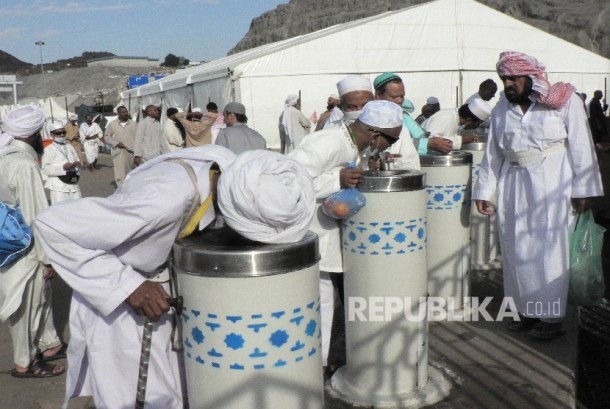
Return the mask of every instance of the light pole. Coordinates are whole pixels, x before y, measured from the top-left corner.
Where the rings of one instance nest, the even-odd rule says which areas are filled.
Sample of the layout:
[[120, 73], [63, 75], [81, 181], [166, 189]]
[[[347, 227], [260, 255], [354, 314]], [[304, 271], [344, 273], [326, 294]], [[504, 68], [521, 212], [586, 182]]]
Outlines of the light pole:
[[41, 73], [42, 87], [43, 99], [44, 97], [44, 72], [43, 63], [42, 46], [46, 45], [44, 44], [46, 43], [42, 41], [38, 41], [34, 43], [40, 47], [40, 53], [41, 69]]

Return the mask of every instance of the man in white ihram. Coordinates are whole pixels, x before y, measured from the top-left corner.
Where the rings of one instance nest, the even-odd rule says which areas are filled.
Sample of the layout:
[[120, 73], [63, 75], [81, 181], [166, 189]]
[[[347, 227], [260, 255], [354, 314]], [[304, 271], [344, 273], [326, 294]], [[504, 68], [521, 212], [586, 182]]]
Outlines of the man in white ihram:
[[[325, 215], [320, 209], [323, 199], [344, 188], [356, 187], [361, 177], [362, 168], [346, 168], [349, 163], [359, 163], [360, 153], [368, 149], [383, 151], [396, 142], [402, 129], [402, 110], [398, 104], [387, 101], [369, 101], [364, 107], [358, 118], [348, 126], [342, 123], [339, 127], [322, 130], [307, 136], [299, 147], [287, 156], [304, 165], [313, 178], [317, 203], [316, 213], [310, 229], [318, 234], [321, 259], [320, 264], [320, 291], [322, 346], [323, 364], [328, 372], [333, 370], [327, 366], [334, 307], [334, 294], [331, 273], [343, 273], [339, 221]], [[350, 87], [350, 83], [342, 83], [342, 87]], [[360, 80], [354, 79], [356, 87]], [[348, 82], [353, 80], [348, 78]]]
[[298, 95], [289, 95], [286, 100], [284, 109], [279, 119], [279, 128], [282, 153], [288, 153], [298, 147], [305, 136], [309, 133], [311, 126], [311, 122], [301, 113], [301, 102]]
[[572, 85], [559, 82], [551, 85], [545, 77], [545, 67], [533, 57], [518, 52], [503, 52], [496, 67], [504, 86], [504, 92], [491, 114], [490, 133], [477, 184], [472, 196], [480, 213], [488, 215], [494, 212], [490, 201], [497, 189], [499, 231], [503, 260], [504, 294], [515, 301], [520, 319], [508, 322], [508, 329], [514, 331], [527, 331], [531, 337], [550, 341], [563, 333], [562, 320], [565, 315], [569, 278], [568, 228], [576, 213], [582, 213], [588, 206], [588, 198], [603, 195], [600, 174], [582, 101], [575, 93]]
[[[68, 370], [65, 408], [70, 397], [93, 395], [97, 408], [128, 408], [135, 404], [143, 325], [146, 317], [155, 320], [146, 395], [146, 408], [167, 409], [182, 409], [185, 403], [182, 353], [171, 349], [172, 311], [168, 311], [169, 274], [165, 266], [168, 255], [196, 192], [194, 187], [196, 183], [201, 203], [213, 192], [218, 179], [218, 204], [228, 226], [249, 239], [267, 243], [286, 243], [299, 241], [308, 230], [315, 204], [312, 181], [302, 166], [278, 153], [261, 150], [247, 151], [237, 157], [225, 148], [213, 145], [187, 148], [151, 159], [130, 173], [121, 188], [107, 198], [87, 198], [50, 209], [39, 216], [36, 222], [42, 243], [58, 272], [74, 290], [70, 321], [71, 338], [68, 353]], [[199, 230], [204, 228], [215, 219], [214, 209], [211, 205], [199, 222]], [[214, 167], [222, 171], [219, 179], [208, 177]], [[166, 159], [180, 158], [186, 165]], [[196, 175], [189, 176], [188, 165]], [[254, 199], [241, 199], [244, 195]]]

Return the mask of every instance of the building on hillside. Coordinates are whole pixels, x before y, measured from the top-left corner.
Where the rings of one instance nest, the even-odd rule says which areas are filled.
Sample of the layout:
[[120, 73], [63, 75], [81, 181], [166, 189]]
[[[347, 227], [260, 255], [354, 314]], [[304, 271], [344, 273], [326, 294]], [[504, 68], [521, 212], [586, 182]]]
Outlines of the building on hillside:
[[108, 57], [104, 57], [87, 60], [87, 64], [89, 67], [96, 66], [103, 66], [126, 67], [158, 67], [160, 63], [159, 64], [159, 59], [155, 59], [146, 57], [122, 56], [110, 56]]
[[17, 104], [18, 100], [17, 95], [17, 85], [21, 85], [24, 83], [16, 80], [16, 75], [0, 75], [0, 93], [9, 92], [13, 92], [13, 104]]

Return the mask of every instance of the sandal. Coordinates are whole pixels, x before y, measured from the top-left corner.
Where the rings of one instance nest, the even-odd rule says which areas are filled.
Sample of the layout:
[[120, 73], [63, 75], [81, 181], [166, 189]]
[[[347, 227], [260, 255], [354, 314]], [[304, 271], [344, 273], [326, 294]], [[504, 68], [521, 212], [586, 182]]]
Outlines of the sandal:
[[18, 378], [46, 378], [53, 377], [61, 375], [65, 372], [65, 367], [61, 365], [55, 365], [42, 362], [38, 360], [34, 360], [30, 365], [27, 371], [23, 372], [17, 371], [15, 368], [10, 371], [11, 376]]
[[539, 322], [528, 331], [527, 334], [534, 338], [541, 340], [551, 340], [556, 338], [564, 334], [565, 330], [562, 326], [562, 322], [556, 323]]
[[529, 329], [539, 322], [539, 318], [534, 318], [523, 316], [519, 313], [519, 320], [512, 319], [506, 324], [506, 328], [511, 331], [516, 332], [521, 332], [525, 331]]
[[65, 359], [67, 356], [67, 351], [68, 345], [64, 343], [62, 343], [60, 348], [55, 354], [48, 356], [44, 356], [44, 351], [39, 354], [39, 360], [43, 362], [48, 362], [60, 359]]

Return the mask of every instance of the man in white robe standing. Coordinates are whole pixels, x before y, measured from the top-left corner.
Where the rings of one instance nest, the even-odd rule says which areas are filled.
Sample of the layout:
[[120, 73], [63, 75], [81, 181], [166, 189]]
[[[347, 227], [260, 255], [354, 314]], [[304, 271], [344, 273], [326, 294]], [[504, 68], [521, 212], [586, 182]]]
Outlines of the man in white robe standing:
[[159, 121], [160, 111], [158, 107], [154, 105], [148, 105], [145, 110], [147, 115], [143, 120], [139, 122], [136, 134], [134, 153], [134, 165], [137, 166], [145, 162], [170, 151], [169, 144], [163, 135], [163, 131]]
[[180, 130], [177, 125], [177, 120], [175, 115], [179, 112], [177, 108], [172, 107], [167, 109], [166, 114], [166, 118], [165, 122], [163, 126], [163, 134], [169, 145], [170, 152], [183, 148], [185, 143], [184, 139]]
[[[50, 279], [56, 274], [48, 261], [37, 237], [34, 242], [24, 254], [10, 265], [0, 268], [0, 320], [8, 322], [13, 345], [14, 368], [9, 372], [13, 377], [24, 378], [44, 378], [60, 375], [65, 372], [65, 366], [48, 364], [47, 361], [65, 356], [65, 349], [58, 336], [54, 326], [51, 308]], [[41, 175], [37, 161], [43, 150], [42, 140], [40, 132], [45, 121], [45, 112], [34, 104], [17, 107], [3, 117], [2, 131], [0, 133], [0, 201], [13, 208], [18, 206], [25, 222], [31, 226], [36, 216], [48, 206]], [[42, 358], [37, 355], [41, 352]]]
[[[211, 195], [216, 196], [216, 180], [218, 205], [230, 227], [247, 238], [266, 243], [286, 243], [300, 241], [308, 230], [315, 206], [312, 179], [302, 166], [278, 153], [263, 150], [249, 151], [237, 156], [225, 148], [213, 145], [183, 149], [150, 160], [130, 173], [121, 188], [108, 198], [86, 198], [49, 209], [37, 218], [36, 229], [40, 232], [41, 242], [57, 271], [74, 290], [70, 320], [71, 341], [68, 351], [68, 370], [65, 407], [71, 397], [92, 395], [97, 408], [126, 408], [135, 406], [143, 328], [146, 317], [154, 321], [145, 403], [145, 407], [151, 409], [183, 409], [185, 404], [182, 353], [172, 349], [172, 314], [168, 302], [170, 289], [167, 259], [173, 244], [193, 204], [197, 207]], [[215, 220], [214, 206], [210, 206], [199, 221], [200, 230]], [[259, 184], [261, 177], [267, 183]]]
[[53, 142], [45, 148], [41, 163], [41, 169], [44, 181], [44, 187], [48, 189], [50, 200], [52, 205], [67, 200], [73, 200], [81, 198], [81, 191], [78, 183], [82, 164], [78, 158], [77, 154], [73, 147], [67, 142], [65, 137], [66, 133], [64, 126], [58, 122], [54, 122], [49, 125], [49, 133], [53, 138]]
[[309, 133], [311, 126], [311, 121], [304, 116], [301, 111], [301, 102], [298, 95], [290, 95], [286, 98], [284, 109], [279, 119], [279, 127], [281, 147], [281, 152], [285, 154], [290, 152], [298, 147], [305, 136]]
[[568, 228], [576, 213], [582, 213], [588, 206], [590, 197], [603, 196], [600, 174], [582, 100], [575, 94], [573, 85], [559, 82], [551, 85], [545, 77], [545, 66], [532, 57], [519, 52], [502, 52], [496, 68], [504, 87], [504, 93], [492, 111], [490, 133], [477, 184], [472, 196], [480, 213], [487, 215], [494, 213], [491, 200], [497, 190], [499, 232], [503, 258], [504, 292], [506, 297], [513, 297], [520, 319], [508, 322], [508, 330], [525, 331], [534, 338], [546, 340], [554, 339], [563, 333], [562, 322], [565, 315], [569, 280]]
[[[343, 273], [343, 269], [339, 221], [325, 215], [321, 210], [322, 200], [344, 188], [356, 187], [363, 172], [361, 168], [347, 168], [350, 163], [359, 164], [359, 154], [369, 148], [383, 151], [397, 141], [402, 128], [402, 110], [397, 104], [386, 101], [371, 101], [365, 105], [357, 120], [349, 125], [341, 124], [341, 126], [323, 130], [307, 136], [299, 147], [287, 155], [304, 165], [313, 178], [317, 207], [310, 229], [318, 235], [320, 252], [320, 292], [323, 364], [329, 372], [334, 368], [328, 368], [328, 357], [333, 315], [335, 307], [333, 286], [330, 273]], [[341, 84], [340, 89], [358, 85], [360, 80], [348, 78], [346, 83]]]
[[113, 162], [115, 182], [118, 188], [122, 185], [127, 174], [134, 169], [134, 157], [135, 141], [137, 129], [137, 123], [130, 119], [129, 110], [124, 106], [117, 107], [117, 118], [109, 123], [104, 133], [105, 141], [112, 146], [111, 153]]
[[96, 170], [96, 165], [99, 153], [99, 146], [103, 137], [103, 132], [99, 125], [93, 121], [93, 114], [86, 114], [85, 121], [80, 126], [79, 133], [81, 142], [83, 146], [88, 164], [88, 168], [92, 171]]

